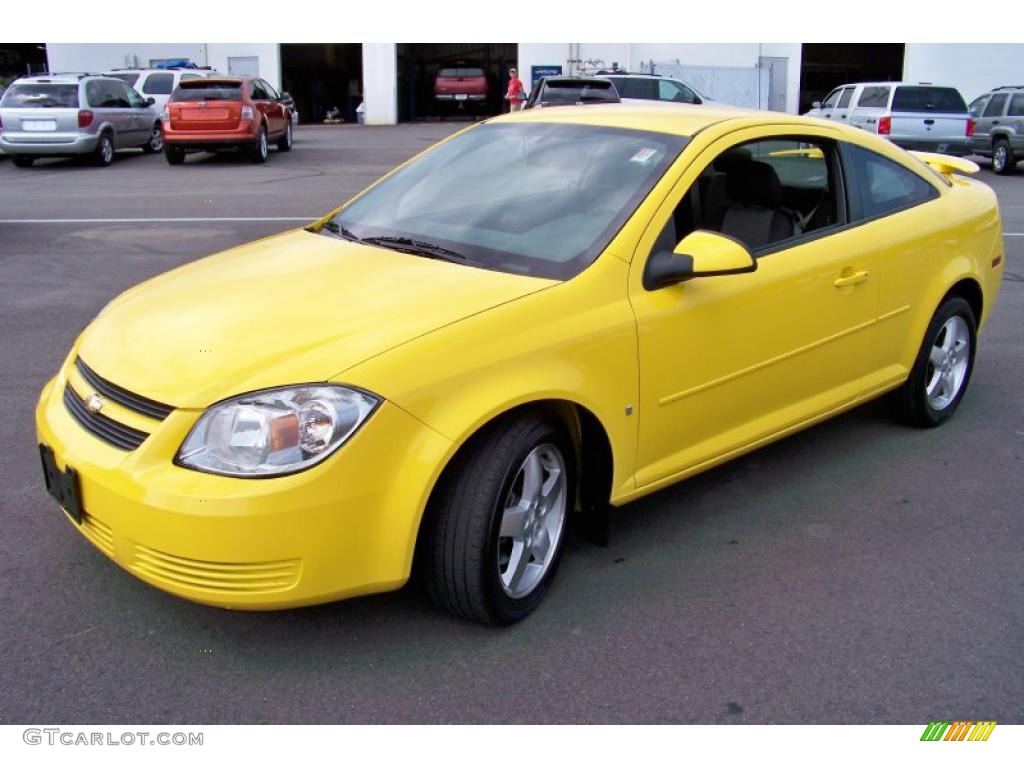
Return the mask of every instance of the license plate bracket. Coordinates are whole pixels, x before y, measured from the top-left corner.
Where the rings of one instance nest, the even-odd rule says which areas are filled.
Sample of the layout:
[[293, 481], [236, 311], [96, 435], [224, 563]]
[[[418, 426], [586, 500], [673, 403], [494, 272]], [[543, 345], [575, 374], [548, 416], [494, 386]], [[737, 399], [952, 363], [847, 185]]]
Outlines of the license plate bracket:
[[45, 482], [47, 491], [60, 505], [69, 516], [78, 524], [82, 524], [83, 510], [79, 477], [77, 471], [68, 465], [63, 472], [58, 469], [55, 455], [53, 449], [41, 443], [39, 448]]

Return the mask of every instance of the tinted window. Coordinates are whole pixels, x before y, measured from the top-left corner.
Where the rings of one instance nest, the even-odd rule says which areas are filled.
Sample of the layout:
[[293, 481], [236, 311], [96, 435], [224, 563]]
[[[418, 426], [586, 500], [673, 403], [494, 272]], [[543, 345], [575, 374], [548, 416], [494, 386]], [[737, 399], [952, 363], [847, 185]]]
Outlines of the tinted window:
[[191, 102], [206, 101], [240, 101], [242, 97], [240, 82], [227, 83], [223, 82], [213, 82], [203, 79], [180, 83], [173, 93], [171, 99], [173, 101], [187, 101]]
[[277, 101], [280, 97], [276, 90], [268, 83], [262, 80], [260, 82], [269, 99]]
[[857, 103], [857, 107], [879, 108], [883, 108], [887, 107], [889, 98], [890, 88], [888, 87], [871, 86], [864, 89]]
[[127, 84], [129, 86], [133, 88], [139, 77], [139, 73], [115, 73], [108, 76], [116, 78]]
[[249, 87], [249, 93], [251, 98], [255, 100], [267, 100], [270, 98], [262, 85], [262, 81], [255, 80], [250, 82]]
[[466, 67], [464, 68], [445, 68], [440, 70], [438, 74], [439, 77], [451, 78], [484, 77], [484, 71], [480, 68]]
[[435, 244], [464, 255], [470, 264], [496, 270], [560, 279], [572, 277], [595, 259], [689, 140], [684, 137], [640, 131], [556, 123], [505, 123], [475, 127], [438, 146], [381, 181], [342, 210], [333, 222], [358, 237], [404, 237]]
[[653, 100], [658, 100], [658, 80], [651, 78], [622, 78], [622, 87], [619, 92], [623, 98], [627, 98]]
[[837, 105], [838, 108], [846, 108], [850, 102], [855, 89], [853, 87], [844, 89]]
[[540, 97], [540, 102], [545, 105], [564, 105], [582, 103], [617, 102], [619, 98], [611, 82], [560, 80], [547, 80], [544, 85]]
[[[172, 93], [174, 82], [174, 75], [171, 73], [155, 73], [149, 75], [145, 80], [142, 86], [142, 92], [148, 94], [166, 95]], [[135, 85], [132, 83], [126, 83], [129, 85]]]
[[1024, 116], [1024, 93], [1018, 93], [1013, 96], [1006, 114], [1009, 116]]
[[967, 107], [962, 97], [956, 89], [925, 86], [901, 86], [896, 89], [893, 99], [892, 112], [967, 112]]
[[119, 80], [91, 80], [86, 85], [86, 92], [89, 105], [96, 108], [128, 108], [130, 104], [127, 93], [127, 86]]
[[680, 103], [700, 103], [694, 92], [689, 88], [683, 85], [670, 80], [658, 80], [658, 99], [664, 101], [670, 101]]
[[73, 84], [62, 85], [50, 84], [24, 84], [14, 83], [4, 95], [1, 103], [4, 107], [13, 108], [75, 108], [79, 107], [78, 86]]
[[983, 113], [983, 117], [994, 117], [1002, 115], [1003, 109], [1008, 98], [1008, 94], [1003, 93], [993, 95]]
[[899, 164], [875, 153], [857, 146], [849, 145], [850, 155], [854, 165], [860, 197], [862, 218], [871, 218], [898, 211], [930, 200], [938, 196], [938, 191], [923, 178]]

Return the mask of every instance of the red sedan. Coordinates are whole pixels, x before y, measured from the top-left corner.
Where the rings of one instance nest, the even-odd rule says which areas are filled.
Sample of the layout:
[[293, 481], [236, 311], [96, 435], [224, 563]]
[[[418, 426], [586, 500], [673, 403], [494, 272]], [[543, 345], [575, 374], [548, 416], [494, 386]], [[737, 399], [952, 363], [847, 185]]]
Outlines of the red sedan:
[[172, 95], [166, 107], [162, 123], [165, 157], [170, 164], [179, 165], [184, 162], [186, 153], [193, 151], [213, 152], [226, 150], [246, 152], [254, 163], [266, 162], [270, 142], [275, 142], [279, 151], [290, 151], [293, 141], [291, 111], [274, 88], [260, 78], [203, 78], [181, 82]]

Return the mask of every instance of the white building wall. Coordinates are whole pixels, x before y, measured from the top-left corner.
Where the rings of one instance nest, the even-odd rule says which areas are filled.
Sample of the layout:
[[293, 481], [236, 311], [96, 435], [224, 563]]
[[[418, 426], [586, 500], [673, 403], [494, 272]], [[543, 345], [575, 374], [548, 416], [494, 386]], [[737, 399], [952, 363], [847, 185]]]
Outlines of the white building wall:
[[656, 62], [676, 62], [688, 66], [755, 67], [762, 56], [788, 58], [786, 85], [787, 111], [795, 113], [798, 109], [800, 80], [801, 48], [800, 43], [724, 43], [720, 44], [656, 43], [627, 44], [615, 43], [583, 43], [577, 44], [525, 43], [519, 45], [518, 61], [521, 76], [528, 88], [531, 67], [537, 65], [562, 65], [564, 73], [570, 74], [570, 59], [577, 58], [592, 67], [611, 67], [616, 62], [621, 69], [638, 72], [652, 60]]
[[908, 43], [905, 48], [904, 69], [904, 80], [916, 82], [928, 82], [956, 87], [968, 103], [989, 90], [1002, 85], [1024, 85], [1024, 44], [924, 44]]
[[223, 73], [228, 74], [228, 58], [236, 56], [258, 56], [260, 76], [280, 90], [280, 46], [275, 43], [250, 44], [220, 43], [126, 43], [83, 44], [47, 43], [48, 64], [51, 71], [82, 71], [101, 72], [115, 68], [134, 67], [148, 67], [151, 60], [180, 58], [189, 59], [201, 66], [210, 66]]
[[364, 116], [366, 124], [381, 125], [394, 125], [397, 121], [397, 43], [362, 43]]

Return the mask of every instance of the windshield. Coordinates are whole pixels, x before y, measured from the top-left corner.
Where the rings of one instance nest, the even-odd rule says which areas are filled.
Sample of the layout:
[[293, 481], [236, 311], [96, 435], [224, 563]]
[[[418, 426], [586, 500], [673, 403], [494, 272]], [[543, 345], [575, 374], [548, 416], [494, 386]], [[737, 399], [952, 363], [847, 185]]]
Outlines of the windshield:
[[78, 84], [72, 84], [16, 83], [3, 95], [2, 106], [10, 108], [75, 108], [79, 107], [78, 96]]
[[590, 264], [610, 241], [689, 140], [684, 137], [648, 132], [571, 124], [515, 123], [482, 125], [453, 138], [387, 178], [342, 209], [328, 229], [354, 239], [401, 238], [414, 241], [423, 255], [436, 257], [438, 247], [475, 266], [554, 279], [569, 279]]

